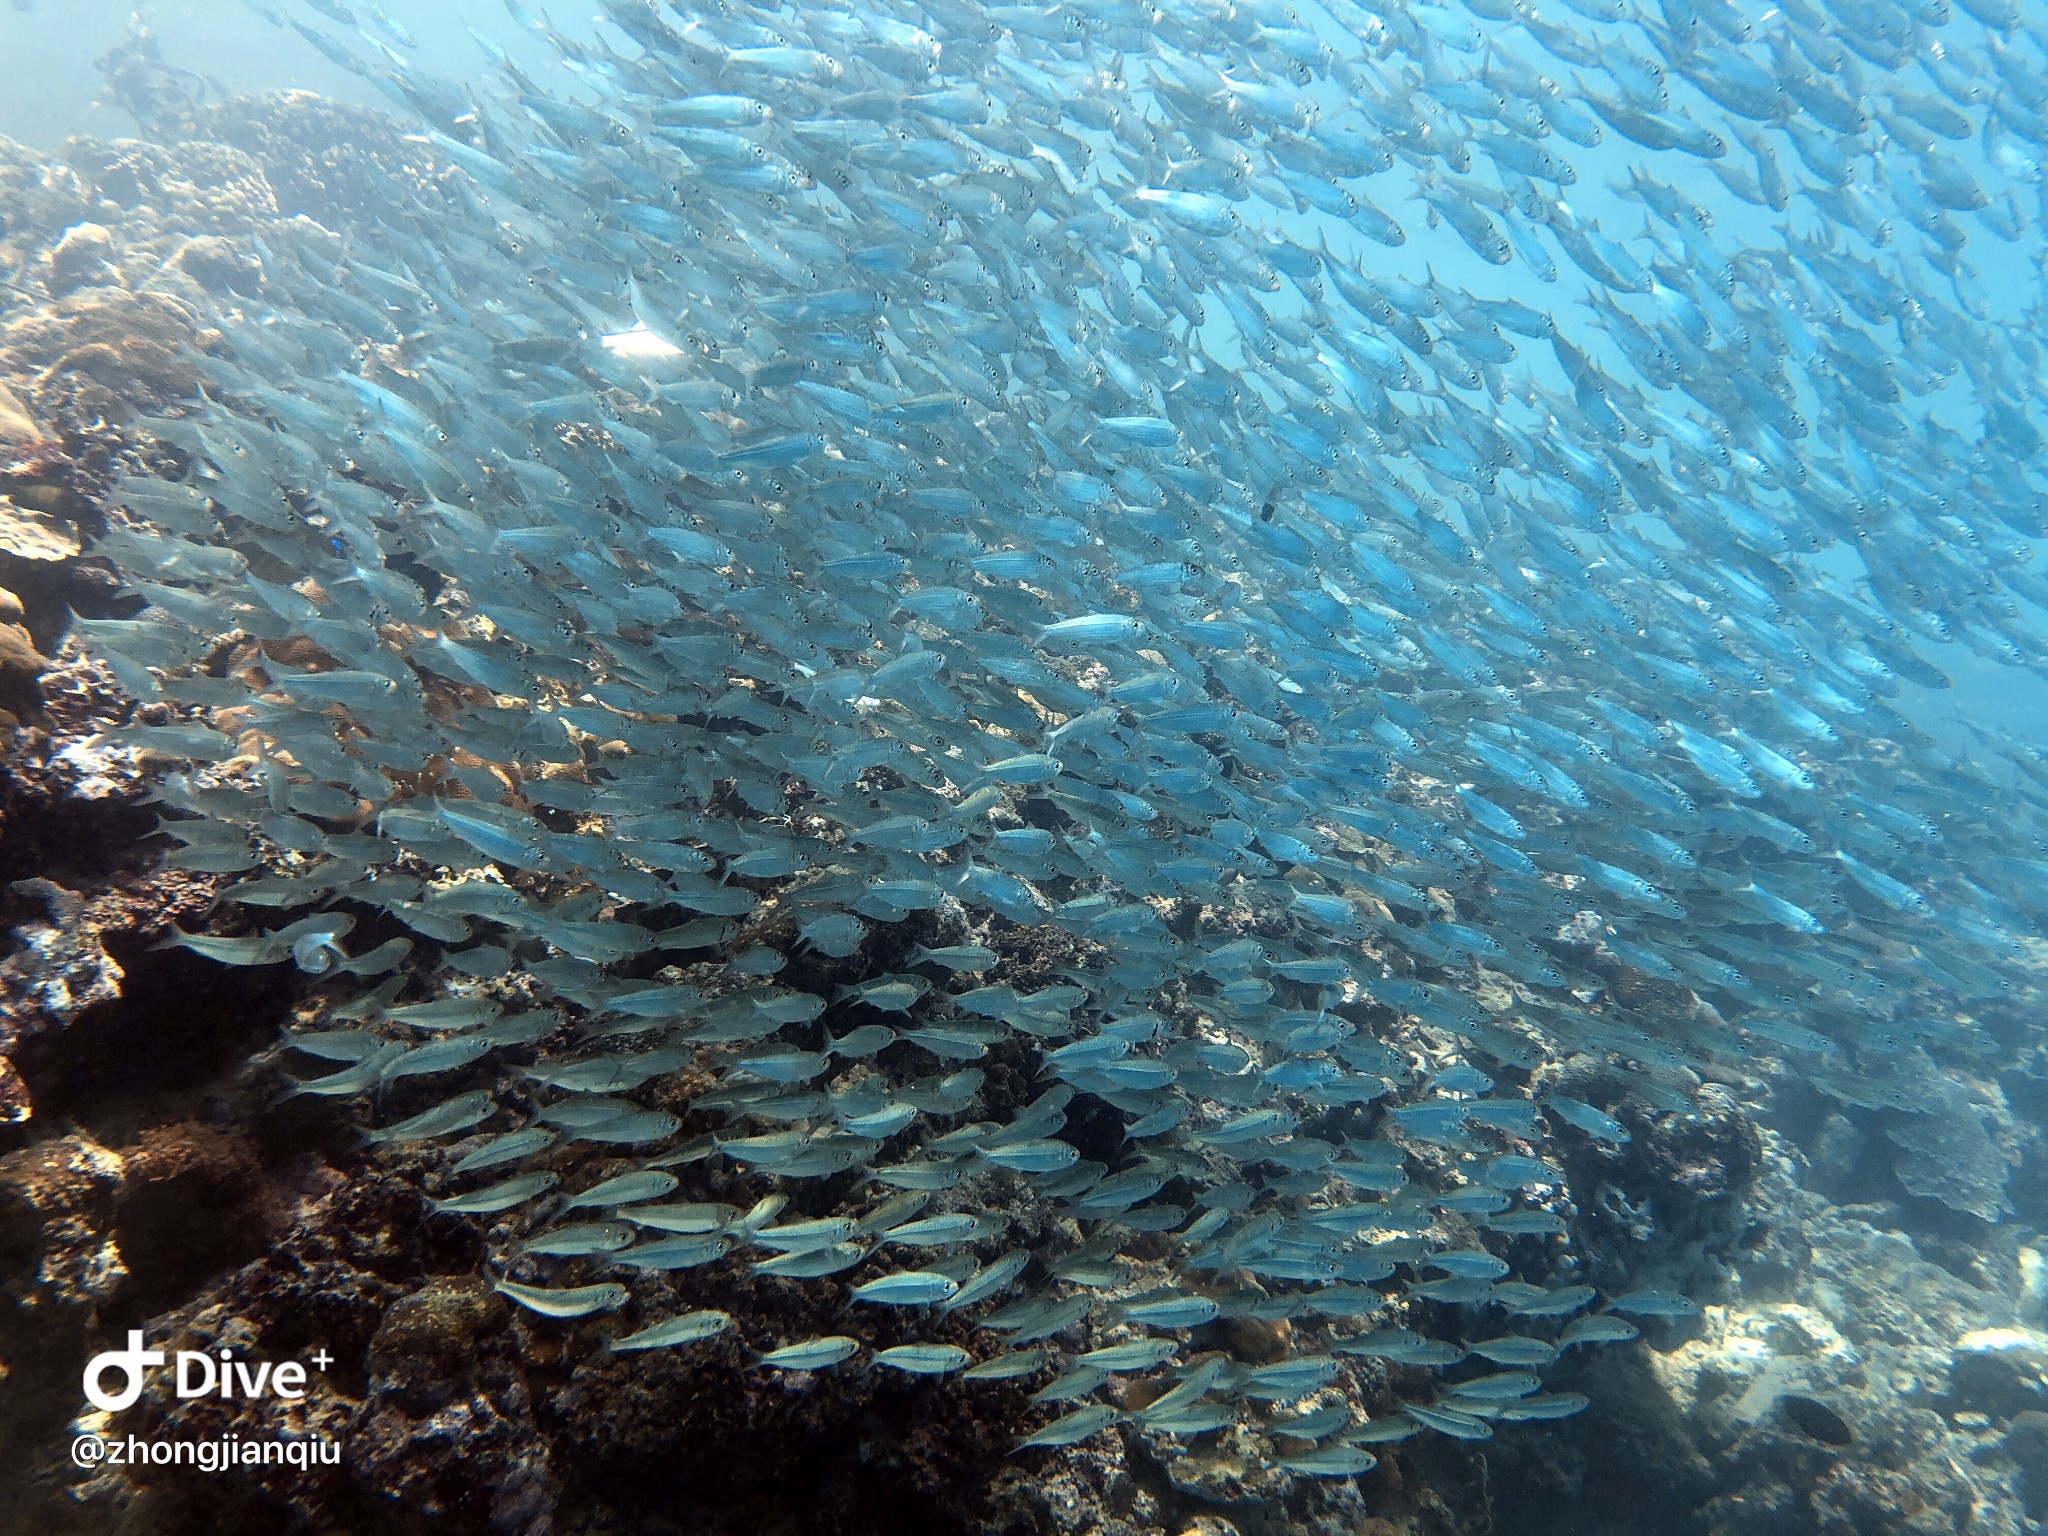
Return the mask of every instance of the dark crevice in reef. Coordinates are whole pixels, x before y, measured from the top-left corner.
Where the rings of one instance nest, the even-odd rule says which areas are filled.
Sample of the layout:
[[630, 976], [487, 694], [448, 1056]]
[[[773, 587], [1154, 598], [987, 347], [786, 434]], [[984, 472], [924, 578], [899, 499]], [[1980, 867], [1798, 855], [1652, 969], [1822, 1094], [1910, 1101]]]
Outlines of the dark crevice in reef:
[[269, 967], [230, 973], [193, 954], [152, 950], [132, 934], [107, 937], [104, 949], [127, 973], [122, 999], [82, 1011], [62, 1031], [33, 1036], [14, 1057], [42, 1117], [78, 1124], [100, 1139], [123, 1139], [141, 1124], [168, 1116], [241, 1113], [257, 1089], [233, 1080], [246, 1075], [250, 1056], [272, 1042], [290, 1007], [292, 982]]
[[41, 904], [34, 896], [3, 891], [18, 881], [41, 877], [70, 888], [103, 882], [117, 871], [142, 869], [151, 861], [150, 847], [141, 841], [153, 830], [156, 818], [149, 809], [126, 801], [107, 802], [74, 798], [62, 784], [53, 785], [43, 765], [14, 754], [0, 766], [0, 895], [5, 897], [4, 915], [17, 919]]

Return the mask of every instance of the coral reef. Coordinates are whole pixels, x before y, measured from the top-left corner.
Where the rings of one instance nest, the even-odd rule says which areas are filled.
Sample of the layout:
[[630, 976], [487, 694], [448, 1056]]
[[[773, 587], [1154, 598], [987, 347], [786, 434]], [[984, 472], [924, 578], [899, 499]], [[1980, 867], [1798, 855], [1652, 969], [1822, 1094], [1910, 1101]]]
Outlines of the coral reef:
[[2003, 1097], [1994, 1086], [1990, 1091], [1994, 1101], [1980, 1109], [1968, 1092], [1954, 1082], [1937, 1079], [1935, 1112], [1914, 1115], [1887, 1129], [1886, 1135], [1904, 1151], [1893, 1168], [1902, 1186], [1915, 1196], [1935, 1201], [1986, 1222], [1996, 1222], [2014, 1210], [2005, 1190], [2012, 1164], [2018, 1160], [2014, 1152], [1998, 1145], [1986, 1125], [2011, 1124]]
[[[1653, 1465], [1695, 1465], [1691, 1527], [1714, 1536], [1925, 1536], [2024, 1532], [2027, 1527], [2021, 1476], [2030, 1442], [2023, 1415], [2039, 1411], [2040, 1334], [1993, 1323], [2022, 1311], [2023, 1249], [2014, 1240], [1995, 1244], [1967, 1279], [1924, 1257], [1895, 1207], [1839, 1207], [1800, 1183], [1805, 1161], [1780, 1135], [1764, 1132], [1758, 1184], [1748, 1203], [1752, 1226], [1728, 1252], [1722, 1295], [1685, 1338], [1651, 1342], [1635, 1401], [1665, 1404], [1653, 1417], [1666, 1448], [1652, 1451]], [[1602, 1371], [1640, 1370], [1639, 1366], [1602, 1362]], [[1594, 1396], [1597, 1404], [1615, 1396], [1612, 1382]]]
[[398, 229], [445, 202], [446, 162], [383, 112], [333, 101], [306, 91], [279, 91], [239, 96], [189, 109], [166, 127], [179, 139], [226, 146], [244, 153], [260, 168], [270, 202], [282, 218], [306, 217], [328, 228], [340, 228], [371, 207]]

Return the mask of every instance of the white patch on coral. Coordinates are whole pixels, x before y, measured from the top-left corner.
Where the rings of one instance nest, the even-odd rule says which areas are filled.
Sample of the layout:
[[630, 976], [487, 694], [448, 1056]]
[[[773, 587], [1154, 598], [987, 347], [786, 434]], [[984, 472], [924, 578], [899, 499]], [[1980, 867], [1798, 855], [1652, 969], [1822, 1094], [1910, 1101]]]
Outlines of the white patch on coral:
[[2017, 1254], [2019, 1281], [2017, 1309], [2022, 1320], [2033, 1322], [2048, 1320], [2048, 1252], [2038, 1245], [2021, 1245]]
[[51, 757], [50, 763], [68, 776], [68, 793], [72, 798], [89, 801], [98, 801], [124, 794], [135, 776], [132, 755], [119, 749], [107, 749], [81, 739], [67, 745]]
[[1974, 1330], [1963, 1335], [1957, 1342], [1957, 1352], [1994, 1352], [2031, 1351], [2048, 1353], [2048, 1336], [2029, 1328], [1992, 1327]]
[[1723, 1398], [1736, 1394], [1726, 1413], [1739, 1424], [1755, 1423], [1784, 1392], [1811, 1388], [1855, 1371], [1860, 1364], [1857, 1350], [1820, 1310], [1796, 1303], [1765, 1303], [1739, 1307], [1707, 1306], [1703, 1314], [1703, 1337], [1690, 1340], [1669, 1353], [1649, 1352], [1648, 1361], [1667, 1391], [1689, 1413], [1700, 1405], [1702, 1394]]

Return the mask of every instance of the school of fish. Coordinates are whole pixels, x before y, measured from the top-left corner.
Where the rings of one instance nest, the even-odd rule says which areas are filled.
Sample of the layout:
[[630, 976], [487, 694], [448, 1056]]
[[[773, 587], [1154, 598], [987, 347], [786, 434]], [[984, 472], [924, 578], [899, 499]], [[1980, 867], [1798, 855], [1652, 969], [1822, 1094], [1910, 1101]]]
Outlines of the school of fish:
[[[265, 297], [226, 317], [198, 411], [145, 423], [190, 469], [121, 483], [101, 552], [148, 607], [74, 630], [132, 696], [173, 709], [104, 743], [155, 756], [169, 865], [230, 876], [253, 932], [171, 938], [229, 965], [296, 964], [323, 1010], [278, 1053], [292, 1092], [359, 1104], [375, 1144], [417, 1158], [438, 1208], [482, 1223], [502, 1294], [622, 1350], [685, 1349], [735, 1328], [724, 1309], [647, 1309], [644, 1287], [731, 1265], [842, 1298], [845, 1331], [776, 1342], [753, 1367], [1030, 1380], [1049, 1418], [1023, 1445], [1070, 1446], [1113, 1426], [1187, 1437], [1241, 1423], [1291, 1437], [1283, 1470], [1343, 1478], [1371, 1468], [1374, 1445], [1425, 1430], [1466, 1439], [1584, 1407], [1543, 1372], [1695, 1301], [1655, 1287], [1604, 1296], [1570, 1276], [1558, 1138], [1629, 1139], [1619, 1112], [1544, 1086], [1569, 1055], [1624, 1061], [1636, 1110], [1685, 1115], [1699, 1081], [1787, 1065], [1849, 1105], [1926, 1113], [1945, 1061], [1984, 1047], [1975, 1015], [2027, 983], [2018, 960], [2048, 893], [2042, 759], [1995, 729], [1937, 742], [1906, 713], [1957, 652], [2043, 674], [2043, 352], [1983, 270], [2037, 240], [2048, 129], [2048, 18], [2005, 0], [1484, 0], [719, 4], [602, 0], [608, 43], [576, 42], [517, 0], [505, 9], [560, 61], [543, 82], [502, 50], [460, 82], [418, 68], [403, 20], [349, 0], [252, 5], [394, 100], [446, 204], [427, 228], [361, 214], [337, 264], [311, 237], [256, 240]], [[1194, 1348], [1193, 1329], [1244, 1317], [1294, 1321], [1294, 1352], [1264, 1365]], [[864, 1341], [875, 1308], [970, 1318], [987, 1347]], [[1369, 1361], [1436, 1368], [1442, 1385], [1371, 1417], [1347, 1393]], [[1433, 251], [1426, 280], [1389, 276], [1388, 251]], [[595, 1145], [610, 1173], [564, 1177], [555, 1160]], [[1142, 1408], [1110, 1384], [1159, 1372]]]

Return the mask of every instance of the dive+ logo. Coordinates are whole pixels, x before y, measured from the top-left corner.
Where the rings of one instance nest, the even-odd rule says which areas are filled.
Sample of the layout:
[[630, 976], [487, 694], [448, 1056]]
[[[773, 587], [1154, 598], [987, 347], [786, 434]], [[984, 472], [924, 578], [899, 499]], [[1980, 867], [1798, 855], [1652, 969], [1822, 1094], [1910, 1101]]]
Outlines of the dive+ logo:
[[[273, 1396], [289, 1400], [304, 1398], [307, 1366], [297, 1361], [251, 1363], [234, 1358], [232, 1351], [222, 1350], [215, 1354], [181, 1351], [175, 1355], [175, 1393], [180, 1398], [215, 1396], [231, 1399]], [[164, 1366], [169, 1358], [165, 1351], [146, 1348], [144, 1332], [130, 1329], [127, 1349], [98, 1353], [87, 1364], [82, 1377], [85, 1396], [100, 1412], [115, 1413], [133, 1406], [141, 1397], [149, 1372]], [[323, 1347], [311, 1357], [315, 1367], [324, 1372], [333, 1358]], [[108, 1391], [104, 1379], [115, 1371], [124, 1378], [118, 1390]]]

